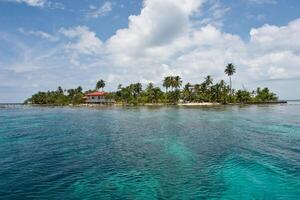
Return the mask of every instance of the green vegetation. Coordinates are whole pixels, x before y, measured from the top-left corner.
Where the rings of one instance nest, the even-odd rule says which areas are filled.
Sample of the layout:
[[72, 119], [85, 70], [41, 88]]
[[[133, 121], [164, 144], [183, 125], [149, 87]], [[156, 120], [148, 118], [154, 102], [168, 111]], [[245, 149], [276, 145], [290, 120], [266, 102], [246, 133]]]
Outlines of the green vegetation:
[[32, 95], [32, 97], [26, 100], [25, 103], [39, 104], [44, 105], [62, 105], [75, 104], [79, 104], [84, 103], [84, 98], [83, 100], [84, 95], [82, 92], [82, 88], [80, 85], [78, 88], [74, 89], [63, 90], [62, 87], [57, 87], [59, 88], [55, 91], [41, 92], [35, 93], [37, 94]]
[[98, 89], [102, 88], [102, 90], [105, 86], [105, 82], [103, 80], [99, 80], [96, 85], [95, 90], [89, 90], [85, 92], [83, 92], [83, 90], [81, 86], [76, 87], [78, 88], [72, 89], [64, 89], [60, 86], [58, 87], [56, 91], [41, 92], [35, 93], [37, 94], [32, 95], [32, 97], [27, 99], [27, 100], [23, 103], [28, 104], [49, 105], [56, 105], [61, 106], [68, 105], [73, 104], [71, 105], [76, 105], [85, 103], [84, 96], [85, 98], [85, 94], [89, 93], [94, 92]]
[[[250, 92], [244, 89], [235, 91], [232, 87], [232, 83], [231, 78], [236, 72], [235, 66], [232, 64], [228, 64], [225, 69], [225, 74], [229, 76], [229, 85], [223, 80], [215, 83], [211, 76], [207, 76], [201, 83], [194, 84], [188, 83], [183, 86], [181, 77], [177, 76], [169, 76], [164, 78], [162, 84], [165, 89], [165, 93], [159, 87], [155, 87], [152, 82], [148, 84], [144, 90], [141, 83], [135, 83], [125, 87], [120, 84], [116, 92], [108, 92], [106, 98], [113, 99], [119, 104], [132, 105], [157, 104], [176, 104], [180, 102], [187, 103], [194, 102], [198, 103], [205, 102], [212, 102], [224, 104], [235, 103], [243, 104], [256, 103], [274, 102], [278, 100], [278, 97], [267, 88], [259, 88], [255, 91]], [[64, 90], [60, 87], [55, 91], [39, 92], [28, 99], [25, 103], [53, 105], [57, 105], [80, 104], [84, 103], [84, 98], [85, 94], [101, 89], [105, 87], [105, 80], [99, 80], [96, 85], [95, 90], [89, 90], [83, 93], [81, 86], [75, 89]]]
[[95, 87], [96, 90], [102, 89], [102, 92], [105, 86], [105, 81], [103, 80], [99, 80], [96, 85], [96, 89]]
[[231, 63], [227, 65], [225, 71], [224, 70], [225, 74], [227, 74], [229, 76], [230, 82], [230, 94], [232, 95], [231, 91], [232, 93], [232, 85], [231, 76], [233, 76], [236, 72], [235, 66]]

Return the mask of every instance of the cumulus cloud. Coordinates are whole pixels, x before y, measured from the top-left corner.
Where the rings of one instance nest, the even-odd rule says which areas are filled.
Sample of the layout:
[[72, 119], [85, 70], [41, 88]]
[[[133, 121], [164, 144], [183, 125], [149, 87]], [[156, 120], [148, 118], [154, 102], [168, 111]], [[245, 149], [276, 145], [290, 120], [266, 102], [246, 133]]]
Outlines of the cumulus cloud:
[[300, 25], [300, 19], [296, 19], [288, 24], [287, 26], [283, 26], [279, 27], [278, 26], [270, 25], [267, 24], [259, 28], [255, 28], [250, 31], [251, 41], [252, 44], [258, 47], [262, 50], [276, 51], [281, 50], [290, 50], [299, 51], [300, 43], [299, 39]]
[[88, 27], [84, 26], [79, 26], [70, 28], [67, 29], [63, 28], [58, 31], [70, 40], [71, 41], [64, 45], [65, 52], [70, 59], [71, 64], [77, 66], [86, 68], [87, 66], [86, 62], [90, 63], [89, 62], [93, 61], [98, 58], [99, 60], [99, 58], [95, 56], [99, 56], [103, 51], [103, 42], [97, 37], [95, 32], [91, 31]]
[[191, 25], [189, 19], [190, 16], [198, 9], [202, 2], [198, 0], [182, 0], [174, 1], [168, 0], [164, 1], [154, 0], [148, 0], [144, 2], [144, 6], [140, 15], [129, 17], [129, 28], [118, 30], [116, 34], [109, 39], [107, 43], [108, 51], [116, 56], [125, 63], [129, 63], [137, 58], [154, 58], [158, 59], [172, 54], [176, 47], [181, 45], [181, 39], [185, 40], [184, 36], [187, 35]]
[[[291, 22], [286, 26], [265, 25], [250, 31], [250, 41], [245, 42], [237, 35], [226, 33], [212, 23], [195, 28], [191, 17], [198, 12], [203, 3], [198, 0], [180, 0], [175, 2], [170, 0], [163, 1], [155, 0], [146, 0], [139, 16], [130, 16], [128, 28], [118, 30], [115, 34], [104, 43], [87, 27], [83, 26], [67, 29], [61, 29], [61, 33], [74, 40], [64, 46], [71, 54], [71, 59], [73, 64], [83, 63], [87, 66], [95, 66], [101, 61], [106, 73], [122, 77], [119, 82], [133, 79], [144, 82], [150, 80], [158, 83], [163, 75], [170, 74], [180, 74], [185, 78], [193, 81], [197, 81], [208, 74], [214, 75], [218, 79], [225, 78], [223, 71], [225, 64], [233, 62], [239, 67], [239, 75], [243, 81], [266, 79], [288, 78], [299, 76], [299, 63], [300, 44], [297, 37], [300, 33], [300, 19]], [[79, 55], [86, 55], [93, 56], [93, 59], [85, 60]]]
[[253, 29], [250, 32], [250, 41], [247, 46], [248, 50], [248, 59], [244, 62], [248, 66], [252, 76], [256, 76], [267, 79], [292, 78], [296, 77], [300, 77], [300, 43], [297, 38], [300, 33], [300, 19], [296, 19], [288, 24], [287, 26], [283, 26], [265, 25], [259, 28]]
[[[119, 83], [126, 84], [130, 82], [139, 81], [143, 83], [152, 82], [160, 85], [162, 77], [169, 75], [180, 75], [184, 79], [194, 83], [201, 82], [206, 75], [210, 74], [218, 80], [227, 78], [224, 73], [224, 67], [229, 63], [234, 63], [237, 67], [238, 79], [234, 79], [236, 88], [261, 80], [286, 79], [300, 77], [300, 43], [298, 37], [300, 33], [300, 19], [296, 19], [285, 26], [265, 25], [249, 30], [249, 41], [244, 41], [240, 36], [224, 32], [221, 28], [213, 23], [204, 24], [200, 26], [195, 26], [195, 21], [190, 18], [198, 16], [205, 1], [193, 0], [145, 0], [140, 14], [129, 16], [129, 27], [119, 30], [106, 41], [102, 41], [93, 30], [86, 26], [69, 27], [61, 28], [59, 32], [64, 38], [56, 48], [56, 53], [51, 54], [51, 66], [55, 65], [54, 59], [58, 56], [57, 66], [65, 65], [77, 67], [72, 73], [80, 72], [80, 76], [87, 84], [101, 77], [109, 81], [109, 85], [114, 89]], [[50, 62], [42, 62], [43, 57], [39, 55], [39, 59], [29, 65], [27, 69], [35, 71], [38, 64]], [[39, 33], [40, 37], [48, 37], [43, 34]], [[21, 62], [14, 66], [23, 66]], [[29, 57], [24, 61], [31, 61]]]
[[[190, 18], [200, 7], [203, 2], [190, 0], [187, 7], [180, 7], [183, 2], [147, 0], [139, 16], [129, 16], [129, 27], [125, 29], [120, 30], [105, 43], [110, 59], [114, 66], [122, 66], [130, 69], [134, 69], [133, 73], [137, 73], [138, 77], [148, 78], [153, 75], [161, 77], [166, 71], [169, 73], [178, 72], [188, 79], [196, 80], [200, 77], [206, 74], [212, 74], [220, 78], [225, 78], [223, 71], [224, 66], [230, 62], [234, 62], [239, 68], [240, 75], [244, 81], [253, 80], [283, 78], [288, 78], [300, 76], [299, 63], [300, 44], [297, 37], [300, 33], [300, 19], [291, 22], [286, 26], [265, 25], [250, 31], [250, 41], [244, 41], [237, 35], [222, 32], [216, 25], [210, 23], [199, 28], [193, 27], [193, 22]], [[215, 1], [214, 9], [217, 10], [222, 7]], [[150, 68], [152, 72], [146, 71]], [[143, 74], [141, 71], [148, 72]]]
[[67, 29], [63, 28], [59, 32], [70, 39], [74, 39], [74, 42], [71, 42], [66, 45], [66, 49], [75, 51], [82, 54], [91, 55], [99, 53], [103, 44], [101, 40], [96, 36], [95, 32], [90, 31], [88, 27], [84, 26], [78, 26], [76, 27]]

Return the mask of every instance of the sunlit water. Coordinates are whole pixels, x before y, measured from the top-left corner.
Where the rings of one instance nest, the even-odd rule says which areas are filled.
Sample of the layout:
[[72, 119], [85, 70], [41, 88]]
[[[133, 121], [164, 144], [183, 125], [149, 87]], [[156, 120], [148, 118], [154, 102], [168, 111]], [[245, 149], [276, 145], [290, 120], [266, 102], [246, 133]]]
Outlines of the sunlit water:
[[73, 108], [59, 108], [12, 106], [0, 108], [0, 199], [119, 199], [123, 200], [130, 199], [259, 199], [299, 199], [300, 195], [300, 104], [294, 102], [288, 105], [240, 106], [231, 106], [208, 108], [187, 108], [171, 107], [149, 108], [111, 108], [95, 109]]

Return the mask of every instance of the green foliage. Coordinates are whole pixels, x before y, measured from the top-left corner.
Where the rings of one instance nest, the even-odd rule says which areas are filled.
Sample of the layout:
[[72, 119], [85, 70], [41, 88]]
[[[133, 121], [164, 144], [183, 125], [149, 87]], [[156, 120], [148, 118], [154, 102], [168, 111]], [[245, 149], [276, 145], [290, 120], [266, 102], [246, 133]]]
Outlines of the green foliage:
[[258, 102], [264, 102], [271, 101], [269, 102], [276, 101], [278, 100], [278, 98], [275, 93], [269, 92], [271, 91], [267, 88], [262, 89], [262, 90], [259, 88], [257, 88], [256, 92], [255, 101]]
[[119, 91], [116, 92], [115, 96], [115, 100], [118, 102], [125, 104], [138, 104], [143, 102], [142, 97], [142, 87], [141, 83], [136, 83], [134, 84], [130, 84], [130, 85], [126, 87], [122, 87], [122, 85], [119, 85], [118, 87]]
[[229, 76], [230, 84], [230, 95], [232, 95], [232, 85], [231, 76], [235, 74], [236, 72], [235, 66], [231, 63], [227, 65], [224, 72]]
[[178, 89], [173, 90], [175, 91], [170, 91], [166, 93], [166, 98], [168, 103], [175, 104], [177, 104], [180, 99], [180, 90]]
[[67, 94], [65, 95], [63, 90], [62, 87], [57, 87], [59, 88], [55, 91], [41, 92], [35, 93], [37, 94], [32, 95], [32, 97], [26, 100], [25, 103], [39, 104], [44, 105], [61, 105], [76, 104], [80, 104], [84, 102], [83, 99], [84, 94], [82, 92], [82, 88], [80, 85], [79, 87], [75, 89], [71, 89], [67, 90]]
[[177, 76], [167, 76], [169, 77], [165, 77], [163, 83], [163, 85], [166, 89], [166, 93], [170, 87], [173, 92], [174, 88], [175, 90], [181, 87], [182, 86], [182, 82], [181, 77]]
[[99, 80], [96, 84], [95, 90], [96, 89], [97, 90], [102, 89], [102, 91], [105, 86], [105, 81], [101, 79], [102, 80]]
[[252, 100], [250, 92], [245, 90], [238, 90], [235, 96], [236, 97], [236, 101], [239, 103], [250, 103]]
[[184, 89], [182, 91], [181, 97], [184, 102], [191, 102], [195, 100], [195, 93], [193, 91], [193, 86], [189, 83], [187, 83], [184, 87]]
[[[187, 102], [216, 102], [225, 104], [230, 103], [259, 103], [277, 101], [278, 97], [267, 88], [261, 89], [259, 88], [251, 93], [246, 90], [238, 90], [236, 93], [234, 89], [231, 89], [231, 76], [236, 72], [234, 64], [229, 64], [226, 66], [225, 73], [230, 77], [230, 83], [228, 86], [224, 80], [222, 80], [214, 84], [214, 82], [211, 76], [206, 76], [202, 83], [193, 84], [187, 83], [181, 91], [182, 81], [180, 76], [169, 76], [164, 78], [162, 86], [166, 88], [166, 92], [163, 92], [159, 87], [155, 87], [152, 82], [148, 84], [144, 91], [141, 83], [135, 83], [125, 87], [124, 88], [120, 83], [116, 92], [107, 93], [106, 98], [114, 100], [118, 103], [129, 105], [141, 105], [149, 103], [154, 104], [161, 103], [176, 104], [180, 101]], [[60, 86], [56, 91], [39, 92], [27, 100], [26, 103], [53, 105], [58, 105], [79, 104], [84, 103], [84, 95], [81, 85], [78, 88], [65, 90]], [[96, 83], [96, 90], [100, 89], [105, 87], [105, 81], [101, 80]], [[88, 90], [86, 93], [94, 92], [95, 90]]]
[[147, 103], [159, 103], [159, 101], [163, 99], [164, 95], [164, 94], [159, 87], [154, 87], [152, 83], [149, 83], [149, 84], [144, 94], [145, 98], [146, 96], [145, 101]]
[[239, 90], [236, 92], [229, 87], [223, 79], [215, 85], [211, 76], [207, 76], [202, 83], [191, 85], [193, 84], [188, 83], [184, 86], [182, 90], [179, 89], [182, 84], [181, 78], [178, 76], [169, 76], [164, 78], [163, 85], [166, 89], [165, 93], [158, 87], [154, 87], [153, 83], [149, 83], [145, 90], [142, 90], [142, 87], [140, 83], [132, 84], [126, 87], [119, 85], [118, 90], [115, 94], [115, 100], [120, 103], [127, 104], [133, 104], [133, 105], [150, 103], [154, 104], [156, 103], [160, 103], [177, 104], [181, 100], [184, 102], [216, 102], [224, 104], [231, 103], [246, 103], [261, 102], [274, 101], [278, 99], [274, 93], [270, 93], [268, 89], [266, 88], [262, 90], [258, 89], [256, 96], [245, 90]]
[[225, 74], [227, 74], [229, 76], [235, 75], [233, 74], [237, 72], [236, 71], [235, 66], [231, 63], [227, 65], [225, 71], [224, 70]]

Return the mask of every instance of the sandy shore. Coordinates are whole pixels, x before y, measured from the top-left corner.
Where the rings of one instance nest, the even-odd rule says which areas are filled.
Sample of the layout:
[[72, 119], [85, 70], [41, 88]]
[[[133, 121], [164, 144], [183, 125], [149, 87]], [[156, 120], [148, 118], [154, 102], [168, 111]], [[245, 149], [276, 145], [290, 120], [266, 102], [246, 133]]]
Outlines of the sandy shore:
[[183, 103], [177, 104], [180, 106], [211, 106], [222, 105], [219, 103], [205, 102], [201, 102], [203, 103]]
[[[221, 105], [220, 103], [204, 102], [199, 103], [195, 102], [191, 103], [180, 103], [176, 105], [179, 106], [214, 106]], [[77, 105], [77, 107], [101, 107], [112, 106], [116, 106], [118, 107], [127, 106], [123, 104], [79, 104], [81, 105]], [[167, 104], [159, 103], [155, 104], [149, 103], [148, 103], [141, 105], [136, 105], [139, 106], [167, 106], [172, 104]]]
[[[207, 102], [203, 102], [199, 103], [195, 102], [190, 102], [192, 103], [181, 103], [177, 104], [153, 103], [140, 104], [136, 105], [132, 105], [128, 104], [129, 105], [117, 103], [113, 104], [87, 104], [71, 105], [73, 104], [65, 105], [65, 106], [74, 107], [120, 107], [133, 106], [131, 107], [140, 106], [151, 106], [155, 107], [162, 106], [217, 106], [224, 105], [224, 104], [219, 103]], [[286, 101], [278, 101], [274, 102], [254, 102], [245, 104], [237, 103], [229, 103], [225, 105], [228, 105], [249, 105], [276, 104], [285, 104], [288, 102]], [[43, 105], [31, 104], [26, 104], [31, 106], [32, 106], [59, 107], [63, 107], [63, 106], [55, 105]], [[10, 104], [4, 104], [0, 104], [0, 108], [10, 105]], [[25, 104], [11, 104], [12, 105], [27, 105]]]

